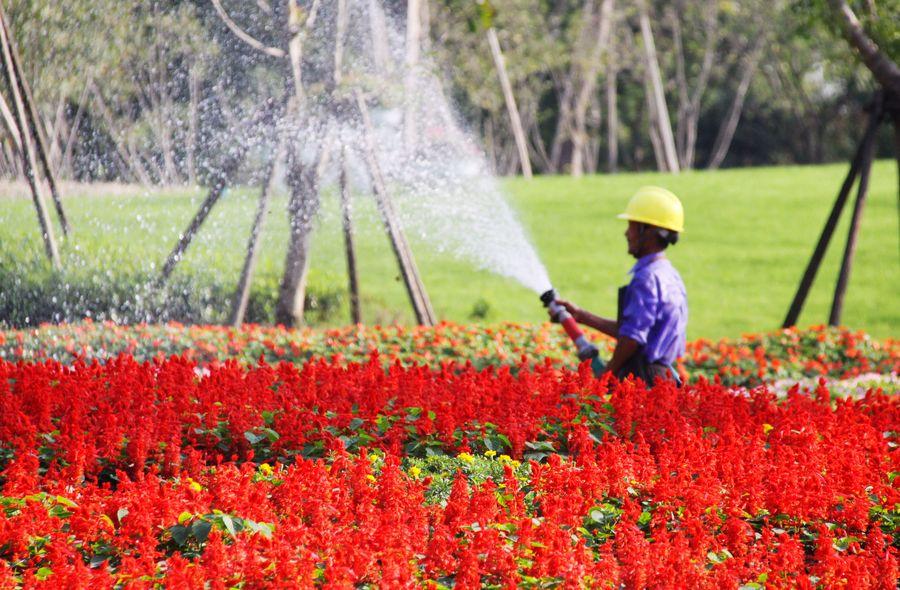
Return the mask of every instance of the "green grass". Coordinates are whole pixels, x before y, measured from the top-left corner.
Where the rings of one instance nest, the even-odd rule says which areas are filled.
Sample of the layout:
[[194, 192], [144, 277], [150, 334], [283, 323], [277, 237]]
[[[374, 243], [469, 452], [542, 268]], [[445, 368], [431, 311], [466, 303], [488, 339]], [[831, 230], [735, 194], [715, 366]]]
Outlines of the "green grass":
[[[680, 196], [686, 209], [686, 233], [669, 255], [685, 279], [690, 303], [689, 338], [715, 338], [776, 329], [780, 325], [848, 166], [829, 166], [764, 168], [685, 173], [677, 176], [649, 173], [582, 178], [553, 177], [505, 181], [512, 202], [561, 294], [601, 315], [615, 314], [615, 289], [626, 282], [631, 264], [623, 238], [624, 223], [615, 218], [633, 191], [642, 184], [661, 184]], [[64, 264], [73, 277], [98, 283], [139, 271], [152, 274], [151, 264], [157, 269], [203, 198], [202, 191], [178, 190], [135, 196], [69, 194], [65, 204], [76, 235], [63, 244]], [[900, 337], [897, 174], [895, 164], [886, 160], [874, 166], [855, 262], [846, 299], [843, 323], [879, 337]], [[452, 321], [541, 321], [545, 317], [535, 294], [509, 280], [476, 270], [470, 264], [436, 252], [429, 244], [413, 240], [412, 246], [438, 316]], [[218, 285], [225, 293], [236, 284], [255, 207], [256, 190], [231, 190], [216, 208], [176, 273], [185, 284]], [[368, 323], [412, 322], [412, 316], [394, 258], [369, 198], [357, 202], [357, 240], [364, 321]], [[0, 204], [0, 268], [15, 268], [20, 277], [49, 276], [33, 208], [27, 199], [4, 199]], [[331, 297], [346, 290], [345, 265], [335, 194], [326, 194], [324, 212], [313, 239], [310, 292]], [[274, 297], [284, 260], [287, 232], [284, 195], [275, 197], [262, 246], [256, 291], [264, 299]], [[852, 202], [845, 212], [800, 320], [800, 325], [823, 323], [827, 318], [849, 221]], [[317, 323], [342, 324], [347, 316], [345, 297], [329, 316], [313, 318]], [[212, 318], [222, 311], [207, 309], [203, 317]]]

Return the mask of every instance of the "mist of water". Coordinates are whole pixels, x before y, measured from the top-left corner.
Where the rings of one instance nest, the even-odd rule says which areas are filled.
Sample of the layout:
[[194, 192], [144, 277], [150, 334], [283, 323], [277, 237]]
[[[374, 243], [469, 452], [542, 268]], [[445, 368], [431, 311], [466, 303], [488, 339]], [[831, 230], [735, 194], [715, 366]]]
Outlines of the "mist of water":
[[[397, 91], [406, 87], [408, 70], [404, 62], [404, 36], [399, 26], [384, 14], [372, 14], [381, 9], [377, 2], [366, 0], [351, 0], [348, 33], [346, 38], [344, 77], [350, 85], [363, 80], [370, 104], [377, 158], [406, 232], [417, 238], [417, 243], [470, 262], [477, 267], [515, 280], [538, 294], [551, 287], [548, 275], [499, 182], [491, 173], [486, 159], [474, 136], [461, 122], [433, 65], [427, 57], [423, 57], [416, 68], [413, 93], [397, 97]], [[343, 150], [348, 156], [353, 172], [350, 176], [357, 192], [371, 192], [368, 171], [360, 150], [365, 146], [364, 129], [358, 117], [337, 115], [327, 97], [301, 134], [309, 138], [311, 129], [337, 128], [333, 150]], [[376, 44], [371, 25], [373, 21], [385, 21], [389, 63], [377, 64], [374, 56]], [[315, 54], [326, 60], [333, 54], [335, 30], [328, 25], [316, 28], [314, 43], [320, 50]], [[326, 173], [325, 182], [334, 182], [338, 175], [334, 169]], [[333, 7], [324, 9], [323, 22], [331, 22]], [[412, 118], [406, 121], [405, 114], [411, 107]], [[406, 131], [410, 120], [413, 132]]]

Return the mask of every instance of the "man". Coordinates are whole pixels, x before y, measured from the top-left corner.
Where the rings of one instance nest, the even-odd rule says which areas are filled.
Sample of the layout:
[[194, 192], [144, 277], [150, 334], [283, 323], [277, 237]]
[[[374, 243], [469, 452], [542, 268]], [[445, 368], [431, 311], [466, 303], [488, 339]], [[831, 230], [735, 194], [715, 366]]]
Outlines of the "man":
[[632, 375], [651, 385], [657, 378], [679, 380], [672, 363], [685, 352], [685, 336], [688, 313], [685, 288], [680, 275], [665, 256], [665, 250], [678, 241], [679, 233], [683, 231], [684, 214], [680, 201], [674, 194], [663, 188], [648, 186], [638, 190], [618, 218], [628, 220], [628, 227], [625, 233], [629, 254], [638, 260], [631, 270], [632, 279], [628, 285], [619, 289], [618, 313], [615, 320], [597, 316], [569, 302], [559, 301], [579, 323], [589, 326], [617, 339], [616, 348], [605, 369], [620, 379]]

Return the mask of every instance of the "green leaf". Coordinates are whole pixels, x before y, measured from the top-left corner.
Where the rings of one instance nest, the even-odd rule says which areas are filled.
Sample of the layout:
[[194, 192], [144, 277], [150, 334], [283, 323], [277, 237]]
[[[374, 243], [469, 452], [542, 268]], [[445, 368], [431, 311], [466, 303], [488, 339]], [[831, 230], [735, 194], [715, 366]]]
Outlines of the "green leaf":
[[191, 534], [201, 543], [205, 543], [212, 528], [212, 524], [207, 521], [201, 519], [194, 522], [191, 526]]
[[181, 525], [175, 525], [169, 529], [171, 534], [172, 538], [178, 546], [183, 546], [186, 542], [190, 533], [190, 529], [188, 527]]
[[554, 447], [552, 442], [548, 441], [529, 441], [525, 443], [525, 447], [531, 450], [536, 451], [540, 451], [552, 453], [556, 450]]
[[233, 519], [230, 515], [224, 514], [220, 517], [225, 528], [229, 533], [232, 537], [236, 536], [235, 524]]
[[42, 567], [38, 569], [35, 575], [35, 578], [40, 581], [44, 581], [52, 575], [53, 575], [52, 569], [46, 567]]
[[59, 503], [71, 508], [76, 508], [79, 506], [75, 502], [63, 496], [56, 496], [56, 501]]
[[265, 439], [265, 437], [256, 434], [251, 431], [245, 431], [244, 436], [248, 441], [251, 445], [255, 445], [261, 441]]
[[182, 525], [186, 523], [185, 522], [189, 521], [193, 517], [192, 513], [191, 513], [187, 511], [183, 511], [179, 516], [178, 519], [178, 523]]

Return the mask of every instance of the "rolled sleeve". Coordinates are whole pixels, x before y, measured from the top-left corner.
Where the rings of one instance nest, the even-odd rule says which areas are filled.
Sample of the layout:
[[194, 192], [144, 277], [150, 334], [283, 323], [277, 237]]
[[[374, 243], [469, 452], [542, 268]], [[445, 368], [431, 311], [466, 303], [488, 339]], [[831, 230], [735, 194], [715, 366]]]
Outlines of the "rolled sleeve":
[[621, 324], [618, 328], [619, 337], [628, 337], [643, 346], [647, 343], [648, 335], [656, 320], [658, 301], [655, 284], [651, 277], [635, 277], [628, 288], [625, 306], [623, 311]]

